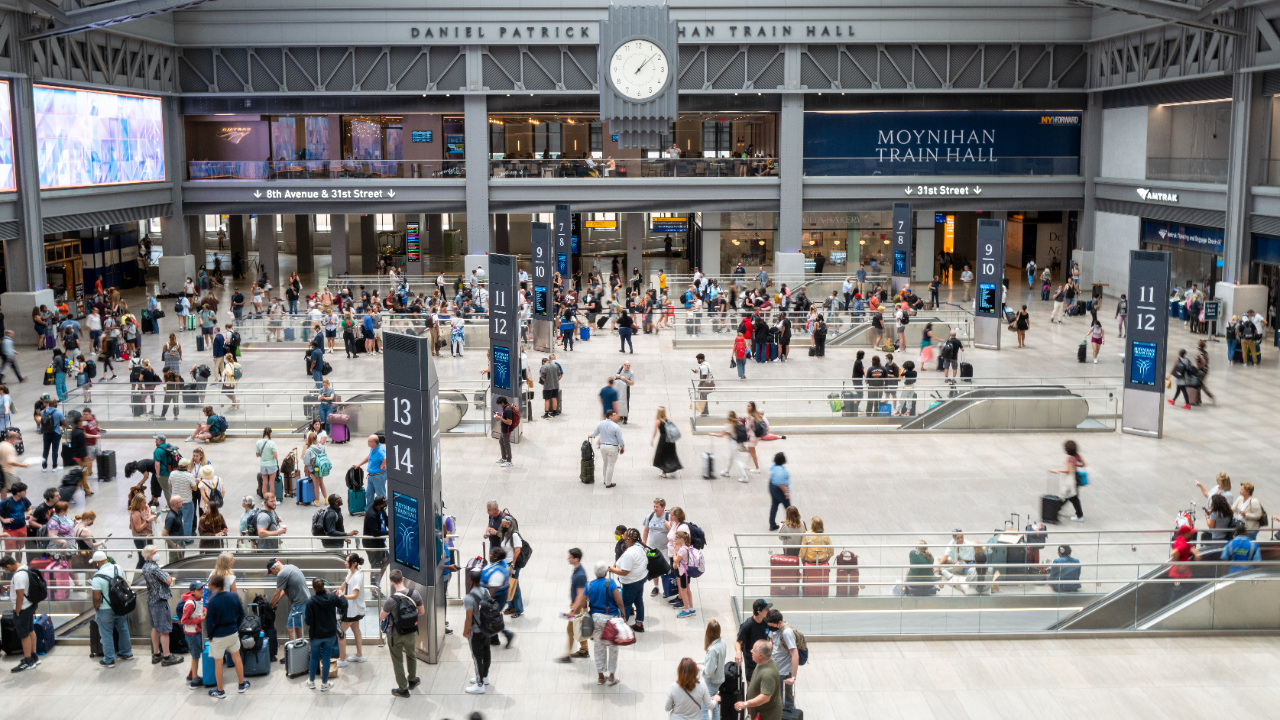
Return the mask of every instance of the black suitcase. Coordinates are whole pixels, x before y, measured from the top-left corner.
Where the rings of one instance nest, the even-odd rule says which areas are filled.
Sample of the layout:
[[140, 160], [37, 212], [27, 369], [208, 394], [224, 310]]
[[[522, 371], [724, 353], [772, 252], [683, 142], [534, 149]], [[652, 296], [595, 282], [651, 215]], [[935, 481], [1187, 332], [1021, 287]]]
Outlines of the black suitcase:
[[16, 615], [11, 611], [5, 611], [0, 618], [0, 641], [4, 654], [9, 655], [20, 655], [23, 653], [21, 642], [16, 633]]
[[132, 415], [136, 417], [143, 415], [145, 410], [145, 407], [143, 403], [143, 397], [141, 393], [133, 393], [131, 396]]
[[701, 453], [701, 471], [703, 479], [711, 480], [715, 478], [715, 458], [714, 453]]
[[585, 440], [581, 447], [581, 456], [580, 481], [585, 484], [593, 484], [595, 468], [594, 465], [594, 452], [590, 440]]
[[198, 407], [200, 403], [199, 384], [192, 382], [184, 383], [182, 387], [183, 403], [188, 408]]
[[1087, 344], [1083, 342], [1079, 344], [1077, 354], [1077, 359], [1079, 363], [1086, 363], [1087, 348]]
[[1042, 301], [1049, 301], [1049, 292], [1048, 288], [1042, 288], [1041, 295]]
[[304, 414], [307, 419], [318, 419], [318, 394], [306, 394], [304, 397]]
[[1063, 501], [1060, 497], [1053, 495], [1046, 494], [1041, 496], [1041, 521], [1048, 524], [1058, 524], [1059, 510]]
[[170, 654], [175, 655], [184, 655], [189, 654], [190, 648], [186, 638], [186, 635], [180, 622], [178, 622], [178, 618], [175, 618], [169, 635]]
[[97, 457], [97, 472], [99, 481], [105, 481], [112, 480], [116, 477], [117, 469], [116, 455], [114, 450], [103, 450], [98, 452]]
[[603, 329], [608, 321], [608, 315], [602, 315], [596, 320], [596, 325], [597, 329]]
[[[98, 624], [96, 620], [89, 622], [90, 628], [90, 657], [104, 657], [104, 653]], [[118, 655], [120, 651], [119, 633], [113, 629], [113, 637], [117, 654]]]
[[197, 352], [205, 352], [205, 344], [204, 335], [202, 334], [197, 337]]
[[961, 362], [959, 365], [959, 374], [962, 379], [972, 379], [973, 375], [973, 369], [972, 365], [966, 362]]

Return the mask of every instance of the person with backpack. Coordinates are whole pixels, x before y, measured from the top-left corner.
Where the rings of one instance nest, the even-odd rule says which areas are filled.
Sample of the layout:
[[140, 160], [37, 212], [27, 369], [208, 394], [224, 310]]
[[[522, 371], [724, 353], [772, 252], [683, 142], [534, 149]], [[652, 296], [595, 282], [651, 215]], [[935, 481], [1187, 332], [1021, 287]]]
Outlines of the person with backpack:
[[93, 554], [91, 561], [98, 569], [92, 580], [93, 606], [97, 609], [95, 619], [100, 633], [103, 657], [99, 664], [102, 668], [114, 668], [117, 655], [125, 661], [134, 660], [128, 622], [128, 617], [136, 604], [136, 597], [119, 566], [110, 562], [106, 553], [100, 549]]
[[203, 652], [203, 634], [202, 629], [205, 612], [203, 597], [206, 582], [196, 579], [189, 583], [187, 592], [182, 595], [179, 604], [178, 621], [181, 625], [191, 658], [187, 680], [188, 685], [192, 690], [203, 687], [199, 666]]
[[[469, 589], [463, 600], [465, 612], [463, 636], [468, 640], [476, 673], [465, 690], [468, 694], [484, 694], [486, 685], [490, 684], [489, 674], [491, 665], [491, 639], [495, 639], [498, 632], [507, 635], [509, 648], [511, 633], [503, 628], [501, 602], [495, 598], [491, 584], [486, 578], [490, 569], [481, 570], [473, 568], [468, 573]], [[504, 564], [502, 550], [491, 551], [490, 558], [496, 564]]]
[[34, 619], [38, 603], [47, 597], [47, 583], [38, 571], [34, 571], [24, 564], [20, 564], [15, 557], [7, 555], [0, 559], [0, 570], [11, 575], [10, 593], [13, 603], [14, 629], [22, 648], [23, 658], [10, 672], [15, 673], [21, 672], [39, 665], [41, 660], [37, 654], [37, 639], [34, 633]]
[[325, 480], [332, 471], [332, 463], [324, 446], [328, 438], [327, 434], [318, 435], [314, 432], [308, 432], [306, 438], [306, 444], [303, 456], [303, 466], [308, 476], [315, 485], [317, 499], [328, 496]]
[[769, 638], [772, 644], [771, 658], [776, 665], [782, 692], [782, 709], [794, 708], [794, 684], [798, 677], [798, 668], [803, 662], [800, 655], [798, 633], [784, 622], [782, 613], [776, 609], [770, 609], [766, 618], [766, 623], [769, 627]]
[[[618, 618], [622, 615], [623, 599], [621, 589], [616, 581], [606, 577], [611, 569], [606, 561], [596, 561], [594, 568], [595, 579], [587, 585], [586, 593], [593, 626], [592, 636], [594, 648], [595, 663], [598, 675], [597, 684], [615, 686], [618, 682], [615, 676], [619, 654], [619, 646], [602, 642], [603, 631], [612, 618]], [[643, 588], [642, 582], [636, 586]]]
[[1187, 358], [1185, 349], [1180, 349], [1176, 360], [1168, 376], [1176, 388], [1174, 395], [1167, 400], [1171, 405], [1177, 405], [1177, 396], [1182, 395], [1185, 403], [1180, 407], [1190, 410], [1191, 402], [1187, 387], [1194, 387], [1193, 382], [1198, 380], [1198, 372], [1192, 362]]
[[155, 443], [155, 449], [153, 453], [153, 460], [155, 464], [155, 478], [161, 488], [161, 497], [168, 499], [171, 494], [170, 474], [177, 469], [181, 455], [175, 447], [167, 443], [167, 437], [161, 433], [153, 436]]
[[[423, 600], [417, 589], [407, 589], [402, 572], [395, 568], [389, 575], [391, 592], [384, 602], [379, 614], [379, 621], [383, 626], [397, 686], [392, 692], [395, 697], [408, 698], [410, 690], [417, 687], [421, 682], [417, 675], [417, 661], [415, 647], [418, 631], [418, 619], [425, 616]], [[464, 637], [469, 632], [464, 629]]]
[[[635, 528], [628, 528], [623, 537], [624, 551], [615, 561], [615, 565], [609, 568], [609, 572], [619, 576], [619, 581], [622, 586], [622, 606], [625, 620], [634, 615], [635, 620], [631, 627], [635, 632], [644, 632], [645, 609], [644, 604], [644, 585], [648, 577], [648, 559], [646, 548], [640, 541], [640, 531]], [[674, 548], [671, 554], [674, 560]], [[675, 515], [674, 508], [671, 514]]]
[[39, 428], [43, 439], [42, 462], [42, 472], [57, 471], [61, 448], [61, 443], [65, 418], [63, 414], [58, 408], [58, 399], [47, 399], [44, 403], [45, 407], [40, 411], [36, 419]]
[[1221, 556], [1222, 561], [1231, 561], [1228, 573], [1236, 573], [1251, 569], [1253, 566], [1244, 563], [1260, 562], [1260, 547], [1258, 543], [1250, 539], [1249, 532], [1243, 523], [1236, 523], [1234, 530], [1234, 538], [1224, 546]]
[[724, 469], [719, 475], [727, 478], [730, 474], [730, 468], [736, 466], [742, 475], [737, 481], [744, 483], [748, 482], [748, 472], [742, 457], [747, 454], [746, 446], [749, 436], [746, 427], [739, 419], [735, 411], [729, 411], [722, 431], [710, 434], [711, 437], [725, 437], [728, 442], [729, 450]]
[[673, 539], [674, 551], [671, 558], [671, 566], [676, 577], [677, 591], [681, 606], [677, 614], [677, 618], [686, 618], [696, 615], [696, 610], [693, 606], [691, 583], [695, 571], [700, 574], [702, 561], [699, 551], [692, 547], [692, 540], [689, 532], [682, 530], [675, 532]]
[[956, 337], [956, 330], [952, 328], [948, 339], [943, 343], [939, 353], [944, 377], [953, 385], [958, 375], [960, 356], [964, 349], [963, 343]]
[[213, 662], [216, 686], [208, 691], [208, 695], [215, 700], [226, 698], [223, 681], [225, 664], [222, 659], [227, 653], [231, 657], [237, 678], [239, 694], [246, 692], [250, 686], [244, 675], [244, 665], [241, 653], [240, 637], [238, 631], [245, 617], [244, 609], [237, 593], [231, 590], [224, 575], [214, 574], [208, 582], [208, 600], [204, 621], [209, 639], [209, 657], [218, 659]]
[[499, 545], [510, 560], [512, 575], [511, 586], [505, 598], [498, 598], [505, 603], [504, 615], [508, 615], [513, 619], [518, 618], [523, 613], [522, 590], [519, 580], [520, 574], [528, 558], [525, 554], [526, 546], [517, 529], [515, 519], [509, 515], [504, 515], [501, 520], [499, 531]]
[[[186, 439], [187, 442], [194, 442], [219, 441], [224, 440], [229, 424], [224, 416], [216, 414], [211, 406], [205, 406], [202, 411], [205, 419], [204, 423], [199, 423], [191, 436]], [[175, 396], [175, 413], [176, 411], [176, 394]]]
[[[496, 605], [498, 614], [502, 614], [503, 601], [508, 598], [511, 591], [512, 568], [508, 562], [506, 551], [500, 546], [493, 546], [489, 553], [489, 564], [483, 566], [481, 580]], [[507, 641], [506, 646], [509, 650], [515, 634], [504, 627], [499, 630]], [[492, 645], [497, 645], [501, 644], [497, 637], [498, 631], [488, 633], [489, 638], [488, 642]]]
[[[372, 434], [366, 439], [369, 450], [365, 458], [350, 467], [357, 468], [367, 465], [367, 477], [368, 499], [371, 503], [375, 497], [387, 497], [387, 486], [386, 449], [385, 444], [380, 442], [378, 435]], [[510, 454], [508, 441], [507, 454]]]
[[312, 534], [318, 537], [332, 539], [324, 539], [320, 542], [325, 548], [336, 549], [344, 547], [347, 542], [346, 538], [356, 535], [358, 530], [345, 531], [342, 511], [343, 499], [335, 493], [327, 496], [327, 508], [314, 512], [312, 520]]

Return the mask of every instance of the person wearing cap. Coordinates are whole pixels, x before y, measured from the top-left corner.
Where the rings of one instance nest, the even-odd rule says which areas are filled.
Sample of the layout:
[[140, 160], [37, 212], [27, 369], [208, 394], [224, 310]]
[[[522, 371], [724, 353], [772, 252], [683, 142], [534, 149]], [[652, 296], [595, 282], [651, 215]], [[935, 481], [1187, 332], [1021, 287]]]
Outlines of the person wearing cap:
[[1059, 545], [1057, 551], [1059, 556], [1050, 563], [1048, 578], [1050, 582], [1050, 588], [1055, 592], [1077, 592], [1081, 589], [1080, 578], [1081, 568], [1078, 560], [1070, 555], [1072, 551], [1070, 545]]
[[[764, 599], [756, 599], [752, 607], [752, 615], [741, 624], [735, 644], [735, 659], [745, 670], [745, 677], [749, 681], [756, 668], [757, 661], [751, 654], [750, 649], [755, 647], [757, 642], [768, 640], [770, 627], [767, 622], [768, 612], [773, 606]], [[744, 656], [744, 648], [749, 649]]]
[[100, 633], [103, 657], [99, 664], [102, 668], [114, 668], [117, 655], [123, 660], [134, 660], [127, 615], [117, 615], [112, 609], [108, 599], [110, 581], [116, 577], [123, 577], [123, 572], [116, 563], [111, 562], [104, 551], [98, 550], [92, 555], [91, 562], [99, 568], [91, 582], [94, 607], [97, 609], [95, 619]]
[[191, 659], [187, 680], [190, 687], [194, 689], [203, 686], [200, 670], [200, 663], [203, 650], [203, 635], [202, 628], [205, 611], [203, 601], [204, 581], [194, 580], [189, 583], [187, 592], [182, 595], [179, 608], [179, 617], [187, 643]]
[[162, 663], [165, 667], [182, 663], [181, 658], [170, 655], [170, 633], [172, 629], [172, 617], [169, 602], [171, 598], [171, 586], [176, 579], [161, 569], [156, 560], [158, 549], [153, 545], [148, 545], [141, 551], [144, 559], [141, 572], [147, 588], [147, 606], [151, 628], [151, 638], [153, 649], [152, 664]]
[[170, 477], [170, 484], [173, 496], [180, 497], [183, 503], [181, 510], [183, 536], [195, 536], [195, 506], [193, 494], [196, 483], [196, 478], [190, 470], [190, 458], [181, 458], [178, 463], [178, 469], [173, 472]]
[[972, 564], [975, 559], [975, 549], [973, 545], [966, 543], [962, 529], [957, 528], [954, 532], [952, 541], [948, 544], [946, 552], [939, 562], [943, 565], [950, 564]]

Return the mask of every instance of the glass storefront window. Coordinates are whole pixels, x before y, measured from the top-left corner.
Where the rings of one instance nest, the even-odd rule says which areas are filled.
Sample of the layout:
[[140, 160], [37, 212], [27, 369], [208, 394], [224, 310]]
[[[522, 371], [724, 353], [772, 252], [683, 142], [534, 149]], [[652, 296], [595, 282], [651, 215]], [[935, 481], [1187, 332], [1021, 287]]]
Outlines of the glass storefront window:
[[491, 159], [572, 159], [601, 158], [603, 153], [603, 128], [597, 116], [582, 114], [535, 114], [524, 115], [490, 115], [489, 120], [489, 148]]
[[671, 124], [667, 132], [659, 134], [660, 147], [643, 149], [644, 157], [651, 158], [667, 157], [673, 144], [679, 149], [682, 158], [768, 158], [777, 157], [777, 141], [776, 114], [772, 113], [681, 113], [679, 120]]

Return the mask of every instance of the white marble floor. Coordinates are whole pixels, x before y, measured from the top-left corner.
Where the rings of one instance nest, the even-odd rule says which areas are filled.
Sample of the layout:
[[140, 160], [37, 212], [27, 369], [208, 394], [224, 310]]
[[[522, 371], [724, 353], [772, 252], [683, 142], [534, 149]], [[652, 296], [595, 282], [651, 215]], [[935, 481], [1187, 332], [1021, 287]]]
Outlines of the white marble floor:
[[[334, 693], [319, 695], [277, 673], [255, 681], [250, 693], [217, 703], [181, 685], [182, 670], [137, 663], [99, 671], [80, 647], [57, 648], [33, 673], [0, 673], [0, 693], [16, 702], [14, 717], [38, 714], [60, 718], [261, 717], [463, 718], [475, 709], [488, 718], [657, 718], [680, 657], [702, 658], [702, 629], [710, 618], [731, 627], [729, 599], [734, 590], [726, 549], [735, 532], [764, 532], [769, 501], [764, 471], [747, 483], [702, 480], [693, 468], [709, 440], [687, 434], [679, 449], [687, 469], [672, 479], [659, 479], [648, 444], [655, 408], [662, 404], [687, 428], [693, 350], [673, 350], [666, 335], [636, 337], [635, 355], [618, 355], [615, 337], [603, 334], [558, 357], [566, 369], [564, 416], [528, 422], [511, 469], [496, 466], [497, 442], [476, 436], [444, 439], [444, 499], [459, 521], [463, 556], [480, 552], [485, 500], [494, 499], [516, 515], [538, 554], [523, 575], [526, 614], [510, 624], [519, 633], [512, 649], [495, 651], [494, 686], [479, 698], [462, 693], [470, 664], [460, 637], [448, 638], [445, 662], [419, 670], [425, 683], [411, 701], [391, 698], [392, 677], [384, 649], [366, 648], [371, 663], [345, 670]], [[1270, 717], [1279, 715], [1277, 644], [1273, 638], [984, 640], [815, 643], [797, 695], [809, 718], [880, 717], [1204, 717], [1229, 712]], [[957, 526], [997, 527], [1010, 512], [1031, 513], [1067, 434], [1014, 433], [847, 436], [793, 434], [766, 449], [788, 453], [797, 505], [805, 516], [821, 515], [829, 532], [939, 531]], [[1161, 441], [1105, 432], [1078, 436], [1096, 480], [1082, 495], [1089, 529], [1168, 528], [1175, 511], [1199, 496], [1192, 481], [1209, 482], [1220, 469], [1255, 484], [1263, 502], [1276, 495], [1272, 444], [1278, 399], [1276, 349], [1268, 346], [1262, 368], [1226, 367], [1224, 345], [1217, 344], [1210, 383], [1219, 401], [1190, 411], [1169, 408]], [[623, 651], [617, 687], [597, 688], [592, 665], [551, 663], [563, 650], [564, 628], [557, 616], [567, 602], [567, 548], [582, 547], [588, 564], [611, 557], [613, 527], [641, 524], [655, 495], [683, 508], [708, 534], [709, 569], [696, 584], [697, 618], [677, 621], [672, 610], [650, 606], [640, 643]], [[1049, 326], [1037, 293], [1027, 350], [969, 351], [978, 376], [1120, 377], [1119, 342], [1109, 340], [1099, 365], [1075, 363], [1075, 347], [1087, 329], [1084, 319]], [[598, 390], [624, 359], [632, 360], [637, 380], [616, 489], [578, 483], [578, 448], [597, 420]], [[767, 384], [771, 378], [847, 377], [854, 353], [837, 348], [821, 359], [805, 358], [802, 348], [793, 363], [752, 365], [749, 386]], [[252, 441], [234, 440], [206, 449], [234, 498], [252, 492]], [[87, 506], [98, 512], [100, 531], [126, 535], [125, 482], [102, 485]], [[245, 379], [296, 372], [291, 353], [248, 352]], [[380, 373], [379, 358], [344, 359], [333, 360], [335, 384]], [[479, 352], [440, 360], [443, 377], [476, 378], [485, 361]], [[149, 440], [107, 439], [122, 462], [148, 452]], [[18, 408], [28, 408], [42, 390], [37, 381], [10, 385]], [[339, 469], [361, 457], [355, 441], [330, 452]], [[305, 529], [309, 511], [287, 503], [282, 508], [291, 528]], [[35, 469], [24, 475], [36, 495], [57, 478]], [[19, 361], [36, 379], [43, 354], [25, 350]], [[1193, 339], [1177, 326], [1170, 335], [1174, 346], [1191, 346]], [[29, 456], [37, 448], [24, 410], [18, 423], [28, 430]], [[156, 336], [146, 336], [145, 357], [159, 355]], [[714, 361], [718, 375], [728, 378], [727, 362]]]

